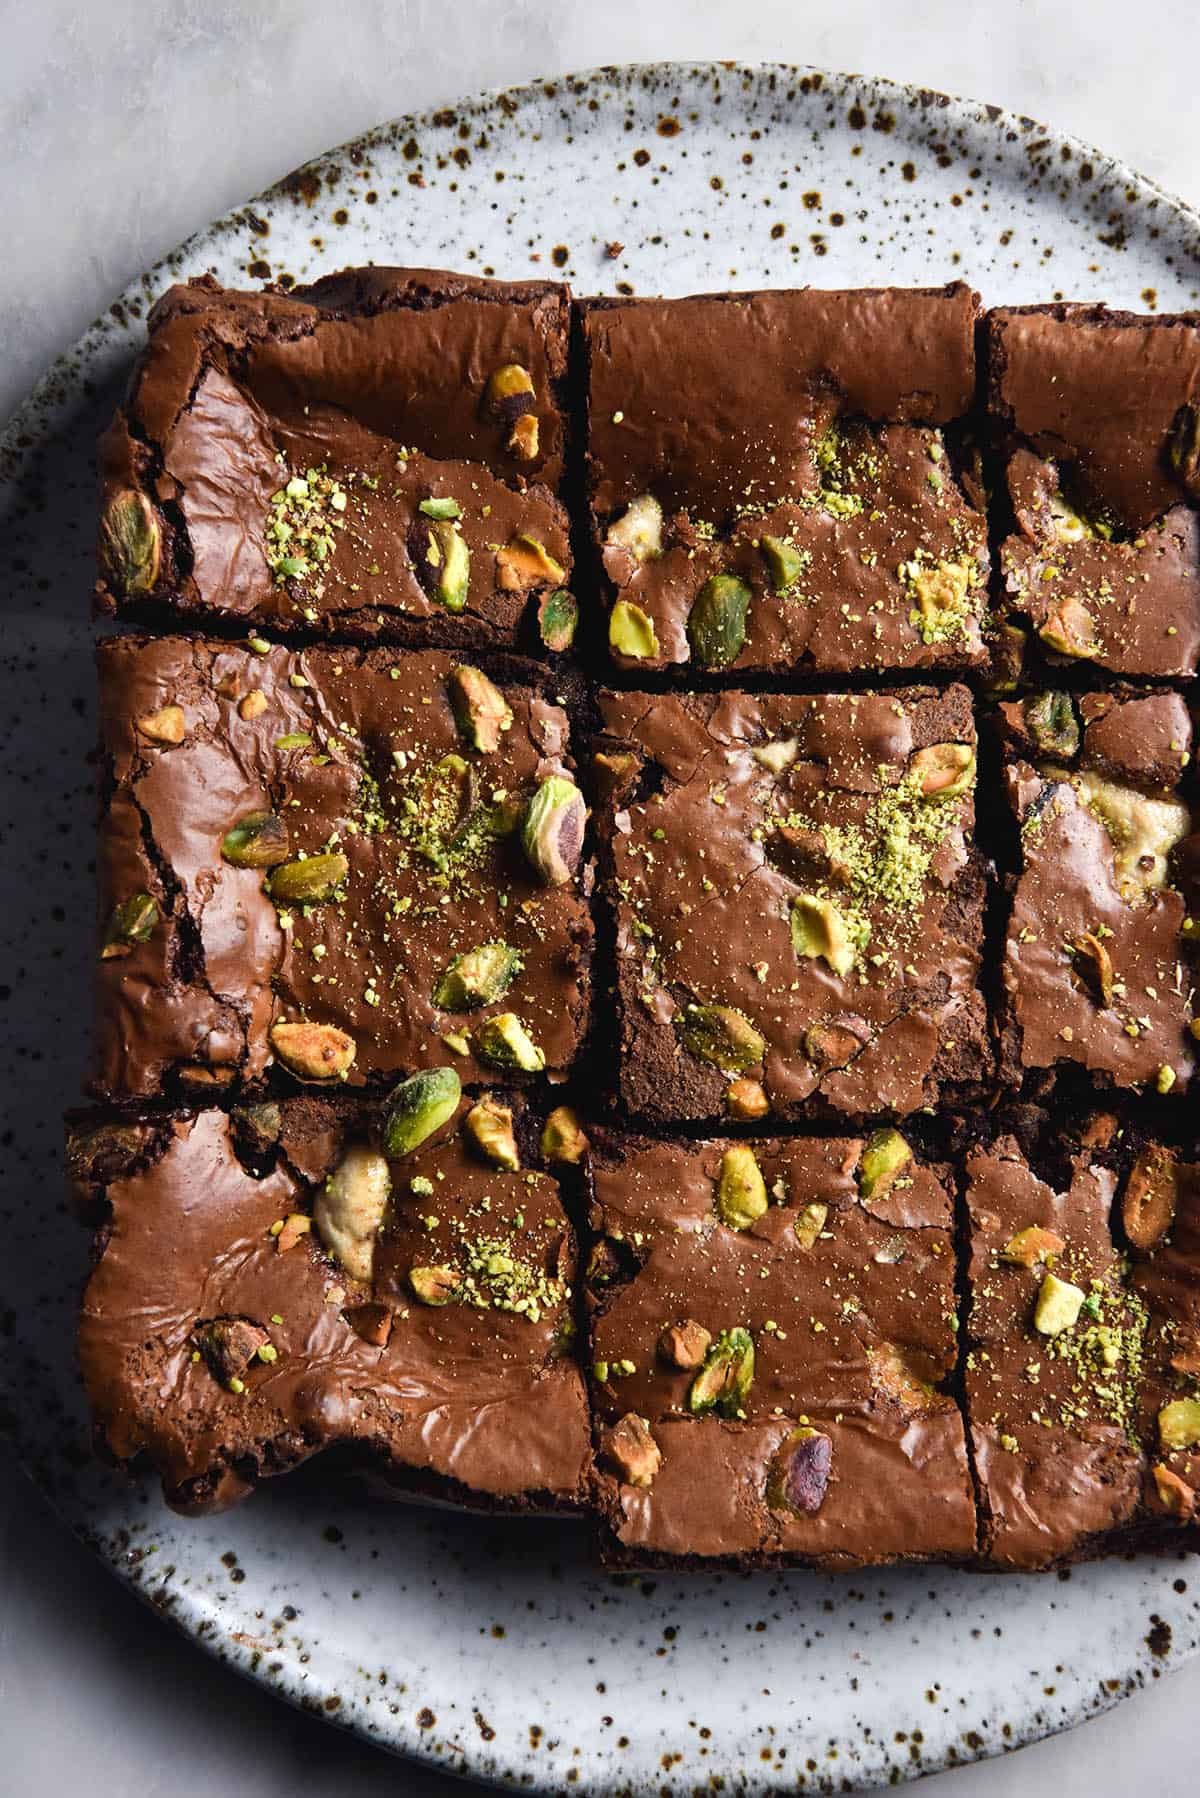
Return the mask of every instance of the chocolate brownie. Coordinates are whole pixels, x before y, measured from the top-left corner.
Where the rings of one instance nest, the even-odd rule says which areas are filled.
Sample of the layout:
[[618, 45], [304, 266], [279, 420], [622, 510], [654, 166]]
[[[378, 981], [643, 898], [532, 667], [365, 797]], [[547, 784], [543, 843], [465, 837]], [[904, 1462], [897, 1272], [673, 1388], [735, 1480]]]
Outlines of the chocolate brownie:
[[100, 646], [103, 781], [95, 1091], [112, 1096], [156, 1094], [179, 1077], [212, 1090], [260, 1080], [275, 1063], [292, 1079], [365, 1084], [442, 1062], [457, 1066], [465, 1083], [569, 1067], [584, 1029], [592, 923], [584, 895], [592, 876], [581, 855], [586, 806], [570, 775], [568, 716], [542, 689], [536, 665], [515, 661], [488, 674], [445, 653], [353, 649], [263, 650], [186, 639], [118, 638]]
[[975, 1552], [975, 1513], [961, 1413], [943, 1388], [957, 1361], [953, 1204], [943, 1173], [919, 1159], [895, 1130], [868, 1137], [686, 1143], [620, 1139], [604, 1144], [593, 1160], [595, 1245], [588, 1268], [593, 1396], [598, 1455], [598, 1496], [615, 1558], [787, 1562], [842, 1567], [898, 1560], [966, 1560]]
[[1028, 622], [1052, 661], [1082, 660], [1114, 673], [1135, 676], [1192, 676], [1200, 654], [1200, 325], [1195, 317], [1141, 317], [1096, 306], [1059, 305], [994, 310], [987, 323], [989, 403], [1005, 450], [1014, 527], [1001, 550], [1001, 562], [1010, 609]]
[[75, 1162], [108, 1204], [83, 1305], [78, 1347], [99, 1436], [121, 1463], [144, 1460], [161, 1475], [168, 1501], [186, 1511], [218, 1510], [325, 1449], [354, 1450], [393, 1487], [489, 1507], [572, 1508], [585, 1496], [590, 1454], [587, 1397], [582, 1373], [571, 1356], [575, 1243], [553, 1179], [529, 1166], [513, 1132], [513, 1103], [491, 1098], [484, 1116], [430, 1095], [375, 1118], [355, 1106], [300, 1098], [238, 1112], [179, 1113], [151, 1126], [122, 1171], [93, 1165], [89, 1131], [75, 1149]]
[[985, 1012], [979, 985], [985, 875], [972, 841], [975, 734], [970, 695], [957, 687], [821, 696], [604, 694], [601, 701], [605, 732], [593, 767], [607, 788], [605, 882], [616, 913], [622, 1097], [632, 1113], [658, 1121], [720, 1118], [903, 1115], [971, 1090], [990, 1069]]
[[1009, 1083], [1044, 1086], [1054, 1072], [1074, 1064], [1105, 1085], [1183, 1094], [1194, 1071], [1189, 912], [1196, 903], [1194, 822], [1184, 786], [1194, 738], [1188, 708], [1178, 695], [1049, 691], [1000, 706], [1008, 796], [1020, 828], [1019, 871], [1014, 878], [1003, 965], [1001, 1028], [1003, 1076]]
[[1140, 1148], [1123, 1185], [1119, 1211], [1122, 1233], [1134, 1261], [1130, 1284], [1133, 1297], [1146, 1308], [1147, 1326], [1143, 1349], [1139, 1417], [1141, 1437], [1146, 1451], [1144, 1505], [1151, 1515], [1160, 1515], [1176, 1524], [1195, 1525], [1200, 1518], [1200, 1176], [1200, 1164], [1174, 1147], [1148, 1140]]
[[102, 442], [101, 606], [136, 614], [322, 631], [439, 644], [514, 645], [526, 615], [566, 583], [570, 567], [567, 518], [558, 500], [566, 429], [563, 408], [569, 316], [566, 289], [547, 282], [499, 283], [433, 271], [381, 269], [348, 270], [287, 294], [227, 292], [206, 279], [169, 290], [150, 313], [148, 345], [133, 374], [126, 403]]
[[591, 300], [580, 303], [588, 372], [588, 469], [594, 529], [612, 592], [609, 647], [625, 669], [766, 670], [822, 674], [979, 668], [988, 661], [983, 635], [989, 562], [982, 492], [963, 426], [974, 399], [977, 296], [959, 284], [931, 291], [769, 292], [644, 301]]

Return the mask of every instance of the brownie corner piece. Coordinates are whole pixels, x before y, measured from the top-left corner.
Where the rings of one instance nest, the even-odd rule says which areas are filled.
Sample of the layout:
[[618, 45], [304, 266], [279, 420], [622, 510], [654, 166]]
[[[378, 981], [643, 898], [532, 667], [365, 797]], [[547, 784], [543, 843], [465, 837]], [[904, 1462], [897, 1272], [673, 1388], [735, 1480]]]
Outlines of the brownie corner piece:
[[[576, 1244], [553, 1179], [530, 1167], [499, 1166], [480, 1155], [463, 1106], [448, 1118], [403, 1119], [417, 1146], [392, 1139], [393, 1123], [346, 1103], [299, 1098], [236, 1112], [176, 1113], [159, 1121], [132, 1163], [75, 1151], [109, 1208], [83, 1301], [78, 1347], [98, 1433], [119, 1463], [147, 1462], [160, 1476], [169, 1502], [188, 1513], [220, 1509], [248, 1495], [259, 1481], [337, 1448], [395, 1492], [492, 1509], [575, 1509], [586, 1497], [591, 1459], [587, 1399], [581, 1371], [569, 1354]], [[489, 1121], [524, 1135], [520, 1100], [496, 1096]]]
[[989, 404], [1007, 456], [1012, 528], [1000, 551], [1009, 611], [1035, 632], [1044, 661], [1063, 666], [1080, 660], [1113, 675], [1184, 678], [1196, 674], [1200, 650], [1200, 326], [1194, 316], [1140, 316], [1093, 306], [1058, 304], [994, 310], [987, 320]]
[[622, 1096], [631, 1113], [658, 1124], [686, 1120], [898, 1116], [975, 1092], [992, 1066], [980, 984], [985, 877], [973, 839], [975, 729], [970, 694], [955, 686], [852, 695], [605, 694], [595, 768], [607, 791], [602, 882], [616, 914]]
[[170, 290], [152, 311], [148, 345], [135, 369], [126, 401], [101, 443], [100, 606], [134, 616], [350, 634], [369, 639], [508, 647], [537, 640], [533, 600], [565, 585], [571, 566], [567, 516], [557, 496], [563, 468], [569, 303], [566, 289], [551, 283], [505, 284], [428, 271], [353, 269], [291, 293], [231, 293], [206, 280]]
[[566, 1073], [586, 1032], [593, 927], [586, 897], [592, 869], [583, 856], [585, 804], [572, 776], [569, 720], [536, 665], [511, 658], [487, 673], [442, 651], [249, 648], [207, 640], [120, 637], [99, 650], [103, 771], [95, 1093], [110, 1098], [233, 1092], [275, 1078], [320, 1087], [375, 1087], [434, 1063], [455, 1067], [464, 1086]]
[[609, 646], [621, 669], [845, 674], [979, 669], [990, 661], [984, 637], [989, 561], [981, 483], [968, 422], [974, 399], [977, 296], [960, 283], [940, 290], [782, 291], [674, 299], [582, 302], [583, 336], [588, 369], [588, 469], [593, 528], [610, 589]]
[[1110, 692], [1041, 691], [999, 706], [1008, 796], [1019, 829], [1018, 868], [1011, 878], [1012, 901], [1005, 942], [1000, 999], [1001, 1074], [1007, 1084], [1045, 1091], [1047, 1083], [1071, 1067], [1100, 1085], [1180, 1097], [1188, 1092], [1196, 1067], [1192, 1015], [1195, 819], [1189, 792], [1194, 725], [1182, 695], [1164, 690], [1142, 695], [1126, 689]]
[[975, 1548], [975, 1513], [961, 1411], [945, 1389], [956, 1363], [953, 1201], [944, 1177], [891, 1130], [870, 1139], [807, 1137], [786, 1140], [667, 1142], [625, 1137], [600, 1142], [592, 1159], [594, 1247], [588, 1273], [591, 1373], [597, 1448], [597, 1494], [610, 1562], [848, 1567], [898, 1560], [970, 1560]]

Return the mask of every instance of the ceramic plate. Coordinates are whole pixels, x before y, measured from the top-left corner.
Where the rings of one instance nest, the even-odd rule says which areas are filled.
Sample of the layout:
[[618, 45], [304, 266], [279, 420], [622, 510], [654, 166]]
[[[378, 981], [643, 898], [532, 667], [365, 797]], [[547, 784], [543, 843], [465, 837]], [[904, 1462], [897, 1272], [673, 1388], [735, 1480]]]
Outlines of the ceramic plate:
[[0, 864], [5, 910], [0, 943], [0, 1069], [10, 1110], [0, 1232], [12, 1334], [1, 1359], [19, 1451], [63, 1515], [118, 1572], [200, 1643], [281, 1695], [321, 1711], [384, 1746], [481, 1779], [595, 1793], [692, 1791], [721, 1777], [732, 1789], [848, 1790], [996, 1752], [1079, 1721], [1200, 1647], [1200, 1581], [1185, 1560], [1129, 1560], [1036, 1580], [913, 1570], [840, 1577], [613, 1578], [592, 1571], [582, 1530], [566, 1524], [495, 1525], [441, 1513], [344, 1505], [284, 1487], [223, 1518], [186, 1523], [92, 1462], [72, 1361], [73, 1306], [88, 1247], [60, 1197], [58, 1112], [80, 1085], [91, 940], [93, 805], [86, 759], [94, 734], [89, 622], [93, 443], [142, 340], [145, 309], [169, 282], [209, 269], [227, 284], [300, 280], [353, 261], [416, 263], [508, 276], [561, 273], [581, 292], [676, 293], [725, 287], [973, 282], [991, 303], [1098, 297], [1120, 306], [1171, 309], [1200, 305], [1200, 219], [1120, 164], [1023, 118], [914, 89], [795, 68], [656, 65], [570, 76], [396, 122], [320, 160], [195, 237], [130, 288], [55, 365], [0, 443], [0, 559], [6, 559], [2, 760], [9, 812]]

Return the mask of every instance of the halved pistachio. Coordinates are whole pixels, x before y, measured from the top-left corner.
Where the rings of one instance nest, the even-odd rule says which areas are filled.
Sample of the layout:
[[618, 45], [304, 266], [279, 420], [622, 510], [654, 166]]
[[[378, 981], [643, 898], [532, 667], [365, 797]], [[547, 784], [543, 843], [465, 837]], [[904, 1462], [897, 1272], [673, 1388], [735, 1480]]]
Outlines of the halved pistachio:
[[503, 591], [523, 591], [542, 586], [559, 587], [566, 579], [566, 571], [549, 553], [540, 540], [526, 533], [518, 533], [496, 553], [497, 585]]
[[618, 600], [612, 608], [609, 624], [609, 644], [614, 653], [634, 659], [646, 659], [658, 656], [660, 649], [653, 622], [640, 606], [626, 600]]
[[860, 1195], [868, 1202], [883, 1198], [890, 1190], [912, 1159], [912, 1150], [902, 1135], [895, 1129], [885, 1128], [874, 1132], [865, 1144], [858, 1167], [858, 1183]]
[[1136, 904], [1167, 883], [1168, 857], [1190, 830], [1190, 811], [1181, 800], [1153, 798], [1134, 789], [1104, 779], [1087, 768], [1072, 779], [1081, 800], [1106, 829], [1114, 849], [1114, 869], [1120, 894], [1131, 904]]
[[1075, 1325], [1086, 1298], [1085, 1290], [1070, 1282], [1061, 1280], [1053, 1272], [1046, 1272], [1041, 1283], [1034, 1312], [1034, 1326], [1042, 1335], [1055, 1336]]
[[767, 1502], [772, 1509], [789, 1511], [802, 1515], [814, 1515], [821, 1509], [827, 1492], [832, 1466], [832, 1443], [829, 1437], [807, 1425], [802, 1425], [790, 1432], [773, 1456], [767, 1482]]
[[112, 959], [126, 956], [131, 953], [134, 945], [148, 941], [159, 919], [159, 908], [155, 899], [147, 893], [137, 893], [116, 905], [113, 909], [100, 953], [100, 959]]
[[378, 1151], [365, 1145], [355, 1145], [346, 1152], [313, 1203], [313, 1223], [324, 1248], [353, 1279], [371, 1281], [376, 1240], [391, 1192], [391, 1178], [386, 1158]]
[[598, 751], [593, 755], [592, 762], [595, 788], [600, 798], [616, 806], [633, 790], [641, 765], [640, 756], [631, 752], [610, 752]]
[[461, 508], [457, 500], [448, 496], [433, 496], [420, 500], [417, 510], [426, 517], [438, 520], [452, 520], [460, 518], [462, 514]]
[[960, 632], [967, 617], [971, 570], [965, 562], [942, 561], [932, 567], [908, 564], [907, 577], [915, 602], [910, 619], [927, 645], [948, 639]]
[[511, 363], [496, 367], [487, 381], [484, 398], [485, 408], [495, 416], [510, 424], [533, 410], [535, 390], [531, 375], [522, 365]]
[[693, 656], [704, 667], [724, 669], [735, 662], [745, 643], [747, 615], [752, 595], [748, 585], [734, 575], [714, 575], [705, 581], [692, 605], [687, 622], [687, 633]]
[[579, 1123], [575, 1113], [570, 1107], [563, 1105], [554, 1108], [547, 1117], [540, 1140], [540, 1152], [547, 1162], [560, 1162], [573, 1165], [579, 1163], [588, 1150], [589, 1142]]
[[388, 1155], [398, 1158], [410, 1154], [455, 1114], [461, 1097], [461, 1083], [458, 1073], [450, 1066], [441, 1066], [420, 1071], [399, 1084], [390, 1095], [383, 1123], [383, 1144]]
[[775, 740], [752, 749], [751, 753], [755, 761], [769, 772], [777, 777], [787, 772], [796, 761], [799, 751], [799, 743], [797, 738], [788, 738]]
[[460, 613], [466, 605], [470, 580], [470, 551], [454, 519], [429, 519], [423, 516], [414, 519], [408, 535], [408, 548], [417, 578], [427, 595], [453, 613]]
[[730, 1073], [741, 1073], [760, 1063], [766, 1053], [766, 1040], [737, 1008], [716, 1004], [686, 1006], [680, 1021], [680, 1032], [684, 1048], [699, 1059]]
[[1074, 942], [1074, 968], [1093, 990], [1103, 1009], [1111, 1007], [1114, 995], [1114, 969], [1110, 953], [1103, 939], [1094, 932], [1089, 931], [1080, 935]]
[[286, 824], [270, 810], [248, 813], [227, 831], [221, 842], [221, 856], [233, 866], [241, 868], [270, 868], [285, 860], [291, 850]]
[[333, 898], [349, 876], [349, 863], [347, 857], [341, 853], [331, 852], [306, 857], [283, 863], [275, 868], [268, 881], [268, 890], [272, 898], [282, 904], [309, 904], [325, 902]]
[[871, 1030], [865, 1020], [853, 1014], [844, 1014], [812, 1024], [806, 1029], [803, 1039], [804, 1052], [808, 1060], [821, 1072], [841, 1070], [849, 1065], [871, 1041]]
[[969, 745], [947, 742], [928, 746], [916, 752], [910, 760], [908, 772], [915, 779], [917, 790], [923, 798], [949, 799], [969, 790], [974, 781], [976, 762], [975, 752]]
[[1158, 1414], [1159, 1437], [1163, 1447], [1172, 1451], [1184, 1450], [1200, 1446], [1200, 1397], [1187, 1397], [1171, 1401], [1161, 1408]]
[[806, 1251], [811, 1251], [825, 1229], [828, 1218], [829, 1206], [823, 1202], [809, 1201], [800, 1208], [793, 1224], [793, 1232], [800, 1247]]
[[553, 775], [543, 780], [529, 803], [522, 828], [522, 846], [529, 864], [545, 885], [564, 885], [572, 879], [578, 867], [582, 853], [587, 811], [583, 796], [573, 782], [561, 776]]
[[444, 1306], [452, 1301], [462, 1283], [462, 1276], [452, 1267], [442, 1265], [410, 1267], [408, 1278], [410, 1288], [421, 1303], [431, 1306]]
[[472, 1036], [474, 1052], [478, 1059], [498, 1068], [535, 1072], [541, 1071], [545, 1065], [545, 1054], [536, 1044], [522, 1021], [515, 1013], [494, 1014], [478, 1026]]
[[107, 502], [101, 517], [98, 550], [101, 566], [108, 584], [122, 597], [136, 597], [150, 592], [157, 583], [161, 564], [161, 531], [157, 515], [144, 495], [133, 489], [124, 489]]
[[564, 652], [572, 646], [577, 628], [579, 613], [578, 601], [567, 588], [558, 587], [543, 595], [538, 604], [538, 622], [541, 639], [546, 648], [555, 652]]
[[334, 1026], [299, 1021], [293, 1022], [279, 1021], [271, 1026], [269, 1037], [273, 1049], [279, 1060], [292, 1072], [303, 1079], [320, 1080], [345, 1079], [356, 1057], [356, 1042], [348, 1034]]
[[1065, 1241], [1057, 1232], [1040, 1226], [1030, 1225], [1015, 1233], [1000, 1251], [998, 1258], [1004, 1262], [1030, 1269], [1042, 1263], [1049, 1263], [1062, 1254], [1066, 1247]]
[[141, 716], [136, 721], [138, 732], [153, 741], [173, 746], [182, 742], [186, 733], [186, 720], [182, 707], [171, 702], [155, 712]]
[[499, 748], [503, 734], [511, 728], [513, 713], [500, 689], [479, 669], [466, 664], [453, 667], [447, 681], [447, 689], [451, 707], [460, 734], [470, 747], [484, 754], [492, 754]]
[[752, 1149], [746, 1144], [735, 1144], [726, 1150], [722, 1158], [717, 1186], [716, 1209], [721, 1220], [732, 1229], [748, 1230], [767, 1210], [769, 1204], [765, 1181]]
[[779, 595], [784, 594], [795, 582], [803, 571], [806, 557], [788, 539], [764, 533], [759, 545], [774, 592]]
[[646, 1419], [630, 1411], [602, 1434], [600, 1441], [601, 1456], [612, 1465], [622, 1482], [639, 1489], [649, 1489], [661, 1465], [662, 1454]]
[[755, 1363], [755, 1351], [749, 1332], [740, 1326], [722, 1331], [709, 1346], [704, 1363], [691, 1384], [687, 1398], [688, 1409], [696, 1415], [715, 1409], [728, 1417], [735, 1417], [742, 1411], [752, 1383]]
[[1158, 1502], [1165, 1511], [1183, 1521], [1189, 1521], [1195, 1515], [1197, 1497], [1195, 1489], [1172, 1470], [1160, 1463], [1154, 1466], [1152, 1470]]
[[1200, 411], [1194, 403], [1187, 403], [1180, 408], [1175, 418], [1169, 448], [1171, 464], [1185, 489], [1193, 496], [1200, 492]]
[[1095, 656], [1099, 651], [1092, 615], [1078, 598], [1066, 594], [1058, 602], [1038, 630], [1039, 635], [1048, 648], [1070, 658], [1087, 658]]
[[485, 1157], [495, 1165], [508, 1171], [517, 1171], [521, 1165], [514, 1131], [512, 1110], [487, 1093], [472, 1106], [463, 1121], [463, 1128]]
[[517, 951], [502, 941], [494, 940], [457, 955], [443, 972], [433, 990], [433, 1001], [439, 1009], [456, 1012], [469, 1010], [494, 1002], [502, 996], [522, 966], [522, 959]]
[[664, 517], [661, 505], [652, 494], [644, 494], [634, 498], [622, 516], [609, 525], [605, 539], [606, 545], [627, 551], [640, 564], [662, 554]]
[[802, 894], [793, 899], [790, 910], [790, 927], [792, 944], [797, 955], [809, 959], [824, 959], [838, 977], [845, 977], [855, 966], [857, 952], [842, 913], [832, 901], [810, 894]]
[[1179, 1183], [1177, 1160], [1173, 1152], [1164, 1146], [1152, 1143], [1143, 1148], [1131, 1169], [1122, 1198], [1122, 1220], [1126, 1236], [1134, 1247], [1144, 1253], [1152, 1251], [1162, 1242], [1174, 1221], [1178, 1201]]
[[682, 1371], [693, 1371], [702, 1365], [712, 1340], [711, 1332], [694, 1319], [685, 1319], [679, 1323], [666, 1326], [660, 1334], [657, 1345], [659, 1354], [666, 1363]]
[[1080, 727], [1071, 696], [1068, 692], [1050, 690], [1027, 697], [1023, 702], [1022, 710], [1026, 726], [1040, 755], [1069, 761], [1078, 753], [1081, 740]]
[[766, 1115], [769, 1110], [769, 1100], [761, 1083], [745, 1076], [740, 1076], [730, 1083], [725, 1095], [726, 1109], [730, 1116], [742, 1121], [754, 1121]]

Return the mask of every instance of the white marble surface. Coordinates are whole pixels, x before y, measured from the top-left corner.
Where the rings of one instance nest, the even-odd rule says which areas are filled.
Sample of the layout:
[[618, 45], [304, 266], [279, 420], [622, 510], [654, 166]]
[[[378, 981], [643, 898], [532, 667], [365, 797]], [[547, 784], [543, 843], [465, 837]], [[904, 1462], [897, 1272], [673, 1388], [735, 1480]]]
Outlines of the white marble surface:
[[[0, 418], [13, 407], [43, 367], [131, 277], [188, 233], [311, 155], [387, 117], [484, 88], [598, 63], [668, 57], [798, 60], [880, 74], [1000, 102], [1098, 142], [1180, 194], [1200, 203], [1200, 144], [1193, 107], [1200, 25], [1195, 0], [1157, 0], [1150, 30], [1129, 33], [1127, 5], [1116, 0], [921, 0], [919, 7], [882, 7], [877, 0], [588, 0], [337, 0], [155, 0], [0, 0], [0, 148], [3, 154], [4, 253], [0, 256]], [[388, 1760], [236, 1681], [139, 1609], [48, 1516], [21, 1477], [0, 1463], [0, 1795], [86, 1784], [103, 1798], [195, 1798], [216, 1791], [272, 1798], [317, 1781], [342, 1798], [393, 1791], [414, 1795], [462, 1789]], [[1082, 1730], [1009, 1759], [941, 1776], [937, 1798], [1005, 1798], [1054, 1790], [1064, 1798], [1124, 1798], [1136, 1785], [1166, 1798], [1194, 1792], [1194, 1719], [1200, 1699], [1200, 1661]]]

